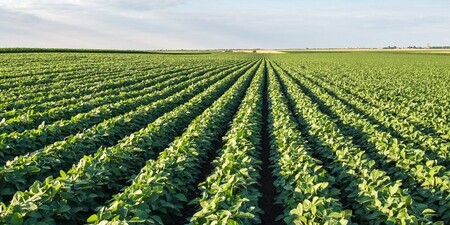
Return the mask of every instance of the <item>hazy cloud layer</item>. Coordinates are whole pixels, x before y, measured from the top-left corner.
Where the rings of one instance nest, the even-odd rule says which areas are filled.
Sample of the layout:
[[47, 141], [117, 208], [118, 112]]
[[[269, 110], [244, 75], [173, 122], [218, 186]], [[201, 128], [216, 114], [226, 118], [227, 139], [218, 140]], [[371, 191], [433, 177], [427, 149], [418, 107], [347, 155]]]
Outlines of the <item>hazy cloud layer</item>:
[[411, 45], [424, 45], [429, 42], [433, 45], [450, 45], [450, 17], [447, 13], [450, 9], [450, 1], [421, 1], [417, 0], [377, 1], [335, 0], [313, 1], [281, 1], [189, 0], [133, 0], [129, 1], [111, 0], [39, 0], [2, 0], [0, 4], [0, 47], [12, 47], [16, 46], [31, 47], [105, 48], [142, 49], [257, 48], [344, 47], [380, 47], [390, 45], [406, 46]]

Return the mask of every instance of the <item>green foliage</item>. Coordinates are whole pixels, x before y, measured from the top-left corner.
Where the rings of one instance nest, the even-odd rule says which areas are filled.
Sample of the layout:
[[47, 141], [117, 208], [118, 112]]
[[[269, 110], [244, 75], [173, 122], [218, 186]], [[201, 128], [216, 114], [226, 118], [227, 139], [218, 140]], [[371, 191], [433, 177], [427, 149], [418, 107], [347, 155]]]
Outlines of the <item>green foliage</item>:
[[[0, 224], [133, 224], [260, 224], [263, 213], [281, 206], [276, 219], [283, 224], [450, 224], [450, 91], [449, 56], [444, 54], [398, 54], [378, 52], [329, 52], [305, 51], [300, 54], [275, 54], [269, 55], [228, 53], [169, 55], [130, 51], [125, 52], [41, 49], [0, 49], [0, 67]], [[273, 209], [258, 205], [266, 189], [260, 187], [261, 171], [272, 171], [276, 195]], [[268, 124], [270, 148], [269, 168], [261, 154], [264, 122]], [[210, 165], [213, 169], [209, 175], [206, 170]], [[262, 114], [268, 112], [268, 122]]]
[[[192, 119], [210, 105], [230, 87], [251, 65], [234, 71], [212, 86], [210, 82], [218, 79], [214, 76], [193, 84], [181, 92], [161, 101], [169, 101], [178, 100], [186, 103], [163, 115], [143, 129], [130, 135], [114, 146], [107, 148], [101, 148], [93, 155], [84, 157], [68, 171], [66, 176], [61, 176], [57, 178], [47, 177], [44, 182], [37, 181], [25, 192], [17, 192], [8, 207], [1, 215], [7, 223], [15, 212], [20, 212], [29, 223], [46, 220], [55, 221], [85, 221], [83, 214], [98, 207], [100, 202], [105, 200], [122, 188], [126, 182], [144, 166], [146, 161], [153, 158], [159, 151], [163, 149], [179, 134], [183, 131], [182, 127], [186, 127]], [[160, 105], [156, 105], [159, 110], [165, 108]], [[29, 216], [37, 213], [39, 217]], [[197, 95], [199, 91], [205, 90]], [[227, 73], [222, 72], [225, 76]]]
[[200, 206], [200, 210], [194, 214], [191, 220], [191, 224], [255, 224], [260, 223], [258, 214], [262, 212], [257, 203], [261, 195], [257, 186], [261, 164], [261, 162], [258, 158], [260, 150], [262, 115], [262, 98], [264, 73], [263, 72], [263, 67], [260, 67], [252, 84], [248, 89], [245, 98], [244, 98], [227, 134], [223, 139], [226, 143], [219, 151], [220, 156], [211, 163], [215, 166], [214, 171], [199, 185], [202, 192], [199, 199], [193, 200]]
[[[4, 196], [10, 196], [16, 191], [21, 191], [28, 187], [36, 180], [43, 179], [48, 176], [52, 175], [56, 175], [59, 170], [68, 169], [71, 164], [81, 159], [84, 155], [94, 153], [100, 146], [112, 146], [116, 142], [130, 133], [138, 130], [170, 110], [186, 101], [189, 98], [199, 93], [205, 88], [224, 77], [233, 71], [237, 67], [233, 67], [224, 71], [220, 69], [211, 71], [214, 72], [222, 71], [218, 74], [213, 76], [207, 72], [194, 73], [190, 76], [192, 79], [177, 84], [177, 80], [156, 85], [160, 88], [165, 86], [162, 90], [152, 92], [152, 94], [143, 96], [151, 104], [138, 106], [137, 109], [110, 119], [106, 119], [102, 122], [81, 133], [67, 137], [64, 141], [54, 143], [45, 147], [43, 150], [36, 151], [24, 156], [20, 156], [8, 162], [5, 167], [0, 168], [0, 177], [3, 181], [0, 185], [1, 190], [0, 199]], [[203, 80], [208, 77], [211, 79], [199, 83], [194, 87], [191, 82], [198, 82]]]
[[135, 220], [139, 220], [149, 223], [161, 224], [173, 221], [177, 217], [181, 216], [181, 210], [188, 200], [186, 196], [195, 189], [193, 186], [196, 179], [201, 172], [201, 165], [206, 160], [208, 151], [212, 151], [212, 140], [217, 139], [219, 135], [225, 131], [227, 122], [239, 104], [251, 79], [258, 66], [255, 66], [249, 70], [221, 97], [192, 122], [184, 133], [173, 142], [171, 146], [162, 151], [157, 159], [148, 161], [146, 165], [136, 177], [131, 185], [122, 192], [114, 196], [113, 200], [107, 206], [102, 208], [97, 215], [98, 219], [95, 223], [118, 221], [122, 223], [130, 223]]
[[312, 151], [300, 133], [297, 125], [289, 110], [288, 103], [282, 92], [281, 87], [275, 74], [271, 66], [268, 71], [269, 73], [269, 107], [271, 110], [269, 115], [270, 127], [272, 134], [272, 155], [271, 159], [275, 165], [273, 173], [277, 178], [274, 184], [279, 192], [277, 198], [277, 202], [285, 206], [284, 214], [277, 218], [289, 224], [345, 224], [349, 222], [352, 212], [344, 209], [342, 204], [339, 200], [340, 190], [331, 187], [335, 185], [335, 178], [328, 174], [326, 170], [322, 168], [320, 161], [311, 157], [309, 154]]

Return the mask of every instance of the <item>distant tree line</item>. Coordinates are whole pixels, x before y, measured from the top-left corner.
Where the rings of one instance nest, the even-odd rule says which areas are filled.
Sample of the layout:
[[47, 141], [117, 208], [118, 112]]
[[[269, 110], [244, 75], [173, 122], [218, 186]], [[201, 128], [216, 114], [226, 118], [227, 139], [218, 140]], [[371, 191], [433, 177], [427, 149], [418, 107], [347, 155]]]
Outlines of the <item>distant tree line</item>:
[[388, 47], [383, 47], [383, 49], [450, 49], [450, 46], [432, 46], [428, 47], [416, 46], [400, 47], [394, 46], [386, 46]]
[[49, 48], [0, 48], [0, 53], [55, 53], [59, 52], [72, 53], [122, 53], [145, 54], [181, 54], [185, 55], [200, 54], [210, 54], [210, 52], [198, 51], [173, 51], [157, 50], [159, 51], [151, 50], [131, 50], [97, 49], [81, 49]]
[[431, 49], [450, 49], [450, 46], [432, 46]]

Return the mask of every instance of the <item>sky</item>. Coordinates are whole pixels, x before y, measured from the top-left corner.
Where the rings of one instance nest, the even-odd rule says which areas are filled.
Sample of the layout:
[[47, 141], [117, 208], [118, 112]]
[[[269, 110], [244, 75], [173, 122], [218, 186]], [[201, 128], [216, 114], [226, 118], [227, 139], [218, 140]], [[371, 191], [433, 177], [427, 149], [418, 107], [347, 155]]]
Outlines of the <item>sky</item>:
[[297, 48], [327, 48], [405, 46], [424, 46], [428, 43], [433, 46], [450, 45], [450, 0], [281, 0], [275, 1], [257, 0], [108, 0], [0, 0], [0, 47], [86, 48], [105, 49], [201, 49], [256, 48], [276, 49]]

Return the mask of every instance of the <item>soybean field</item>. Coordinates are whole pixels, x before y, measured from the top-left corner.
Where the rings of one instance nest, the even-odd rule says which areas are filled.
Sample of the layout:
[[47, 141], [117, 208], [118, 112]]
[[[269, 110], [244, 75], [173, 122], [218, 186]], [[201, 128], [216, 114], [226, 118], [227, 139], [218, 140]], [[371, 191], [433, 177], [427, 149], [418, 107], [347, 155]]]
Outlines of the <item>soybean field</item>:
[[300, 51], [275, 54], [206, 52], [158, 54], [151, 52], [18, 52], [0, 52], [0, 224], [26, 225], [79, 224], [184, 224], [197, 225], [274, 224], [450, 224], [450, 54], [415, 53], [382, 51], [376, 52], [349, 51], [335, 52]]

